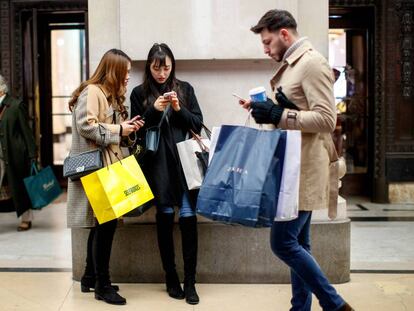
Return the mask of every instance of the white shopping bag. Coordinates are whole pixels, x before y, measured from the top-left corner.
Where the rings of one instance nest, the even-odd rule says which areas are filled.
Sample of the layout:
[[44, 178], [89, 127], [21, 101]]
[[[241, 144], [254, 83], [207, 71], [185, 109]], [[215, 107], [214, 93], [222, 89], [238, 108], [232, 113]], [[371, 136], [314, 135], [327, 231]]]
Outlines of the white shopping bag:
[[274, 221], [287, 221], [295, 219], [298, 217], [299, 203], [299, 186], [300, 178], [301, 156], [301, 132], [296, 130], [287, 130], [287, 136], [283, 170], [277, 207], [276, 215]]
[[209, 155], [209, 161], [208, 163], [210, 164], [215, 151], [216, 146], [220, 132], [221, 128], [221, 126], [217, 127], [213, 127], [212, 130], [210, 141], [210, 145], [209, 150], [210, 148]]
[[[199, 189], [202, 183], [204, 176], [203, 169], [201, 164], [195, 153], [196, 151], [201, 152], [200, 143], [193, 139], [190, 139], [177, 143], [177, 148], [185, 177], [189, 190], [195, 189]], [[210, 148], [210, 139], [201, 139], [201, 141], [205, 147]]]

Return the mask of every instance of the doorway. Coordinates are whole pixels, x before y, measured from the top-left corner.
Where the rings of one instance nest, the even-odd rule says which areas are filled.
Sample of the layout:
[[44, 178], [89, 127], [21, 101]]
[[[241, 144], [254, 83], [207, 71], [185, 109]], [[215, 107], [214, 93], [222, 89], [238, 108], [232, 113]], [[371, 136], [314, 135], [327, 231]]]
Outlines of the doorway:
[[39, 78], [40, 99], [43, 104], [40, 107], [41, 141], [41, 148], [42, 164], [50, 165], [55, 168], [57, 175], [61, 177], [63, 161], [69, 152], [71, 145], [71, 132], [72, 123], [71, 114], [68, 108], [68, 103], [72, 93], [87, 76], [85, 28], [84, 14], [63, 14], [49, 14], [41, 17], [39, 25], [41, 35], [39, 42], [43, 42], [42, 50], [40, 54], [39, 65]]
[[341, 131], [343, 142], [340, 152], [345, 159], [347, 167], [347, 173], [342, 180], [342, 186], [339, 193], [344, 196], [359, 196], [372, 198], [373, 188], [373, 116], [374, 92], [373, 75], [373, 69], [374, 9], [370, 7], [357, 7], [355, 8], [330, 8], [329, 53], [330, 64], [334, 70], [336, 79], [334, 90], [338, 116], [337, 128]]
[[25, 88], [28, 99], [33, 105], [37, 142], [41, 163], [43, 167], [51, 165], [58, 179], [64, 183], [62, 172], [63, 161], [68, 154], [71, 146], [72, 121], [71, 114], [68, 108], [68, 103], [72, 93], [88, 75], [88, 62], [86, 18], [86, 12], [59, 12], [39, 11], [34, 10], [28, 13], [28, 19], [24, 30], [25, 36], [25, 46], [31, 47], [24, 59], [25, 68], [33, 68], [32, 72], [26, 74]]

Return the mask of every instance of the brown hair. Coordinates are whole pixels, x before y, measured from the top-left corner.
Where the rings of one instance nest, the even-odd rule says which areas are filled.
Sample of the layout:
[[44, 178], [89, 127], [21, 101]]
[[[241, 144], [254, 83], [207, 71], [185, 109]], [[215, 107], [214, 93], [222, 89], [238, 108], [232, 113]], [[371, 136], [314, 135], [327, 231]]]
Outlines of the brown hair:
[[108, 97], [108, 101], [117, 103], [120, 115], [126, 120], [128, 117], [128, 113], [123, 103], [125, 99], [126, 88], [124, 84], [128, 71], [128, 64], [132, 61], [123, 51], [116, 49], [111, 49], [104, 54], [91, 78], [81, 83], [79, 87], [72, 93], [72, 97], [69, 103], [69, 110], [72, 111], [81, 93], [88, 85], [93, 84], [100, 85], [110, 94]]
[[263, 15], [257, 24], [249, 29], [256, 34], [262, 33], [262, 30], [266, 29], [271, 32], [275, 32], [283, 28], [291, 29], [296, 33], [297, 25], [296, 21], [290, 12], [284, 10], [280, 10], [274, 9], [275, 10], [270, 10]]

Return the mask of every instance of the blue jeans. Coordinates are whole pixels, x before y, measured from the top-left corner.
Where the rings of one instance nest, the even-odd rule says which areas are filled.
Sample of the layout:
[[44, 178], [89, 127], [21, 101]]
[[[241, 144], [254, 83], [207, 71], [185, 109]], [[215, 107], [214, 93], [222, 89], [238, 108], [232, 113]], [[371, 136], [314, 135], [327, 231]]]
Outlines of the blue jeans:
[[291, 221], [281, 222], [274, 222], [271, 231], [271, 245], [273, 253], [289, 266], [291, 271], [292, 298], [291, 302], [292, 306], [291, 311], [311, 311], [312, 293], [318, 298], [320, 305], [324, 311], [336, 311], [346, 303], [337, 293], [333, 286], [331, 285], [318, 264], [311, 254], [310, 239], [310, 228], [312, 211], [300, 211], [297, 219]]
[[[182, 204], [179, 210], [179, 218], [195, 216], [196, 215], [195, 211], [191, 208], [191, 203], [190, 205], [189, 197], [187, 192], [184, 192], [182, 200]], [[161, 213], [172, 214], [174, 213], [174, 207], [170, 206], [157, 206], [157, 212]]]

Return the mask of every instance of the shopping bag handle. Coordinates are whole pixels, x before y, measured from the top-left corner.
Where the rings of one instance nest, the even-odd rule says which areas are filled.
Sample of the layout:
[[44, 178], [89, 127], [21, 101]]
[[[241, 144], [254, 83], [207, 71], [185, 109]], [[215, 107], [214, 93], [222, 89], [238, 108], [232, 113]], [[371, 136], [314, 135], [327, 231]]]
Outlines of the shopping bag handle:
[[[121, 160], [118, 156], [118, 153], [113, 151], [110, 147], [111, 146], [107, 146], [106, 149], [111, 152], [113, 153], [120, 163], [122, 166], [122, 162]], [[108, 171], [109, 171], [109, 166], [111, 165], [108, 165], [106, 166]], [[111, 163], [112, 165], [113, 163], [110, 157], [109, 158], [109, 159]], [[105, 154], [103, 153], [102, 153], [103, 155]]]
[[38, 170], [36, 161], [34, 160], [32, 160], [31, 167], [31, 173], [29, 174], [33, 175], [37, 175], [38, 174]]
[[192, 130], [190, 130], [191, 135], [192, 133], [193, 138], [199, 145], [202, 151], [209, 152], [209, 148], [203, 143], [201, 137]]
[[203, 128], [209, 140], [210, 138], [211, 140], [211, 130], [206, 127], [208, 126], [205, 126], [202, 122], [201, 126], [202, 124], [202, 130]]
[[[252, 110], [251, 107], [248, 111], [248, 115], [246, 119], [245, 124], [244, 126], [247, 127], [252, 127], [250, 126], [251, 114]], [[259, 124], [259, 129], [261, 130], [263, 129], [263, 125], [261, 124]]]

